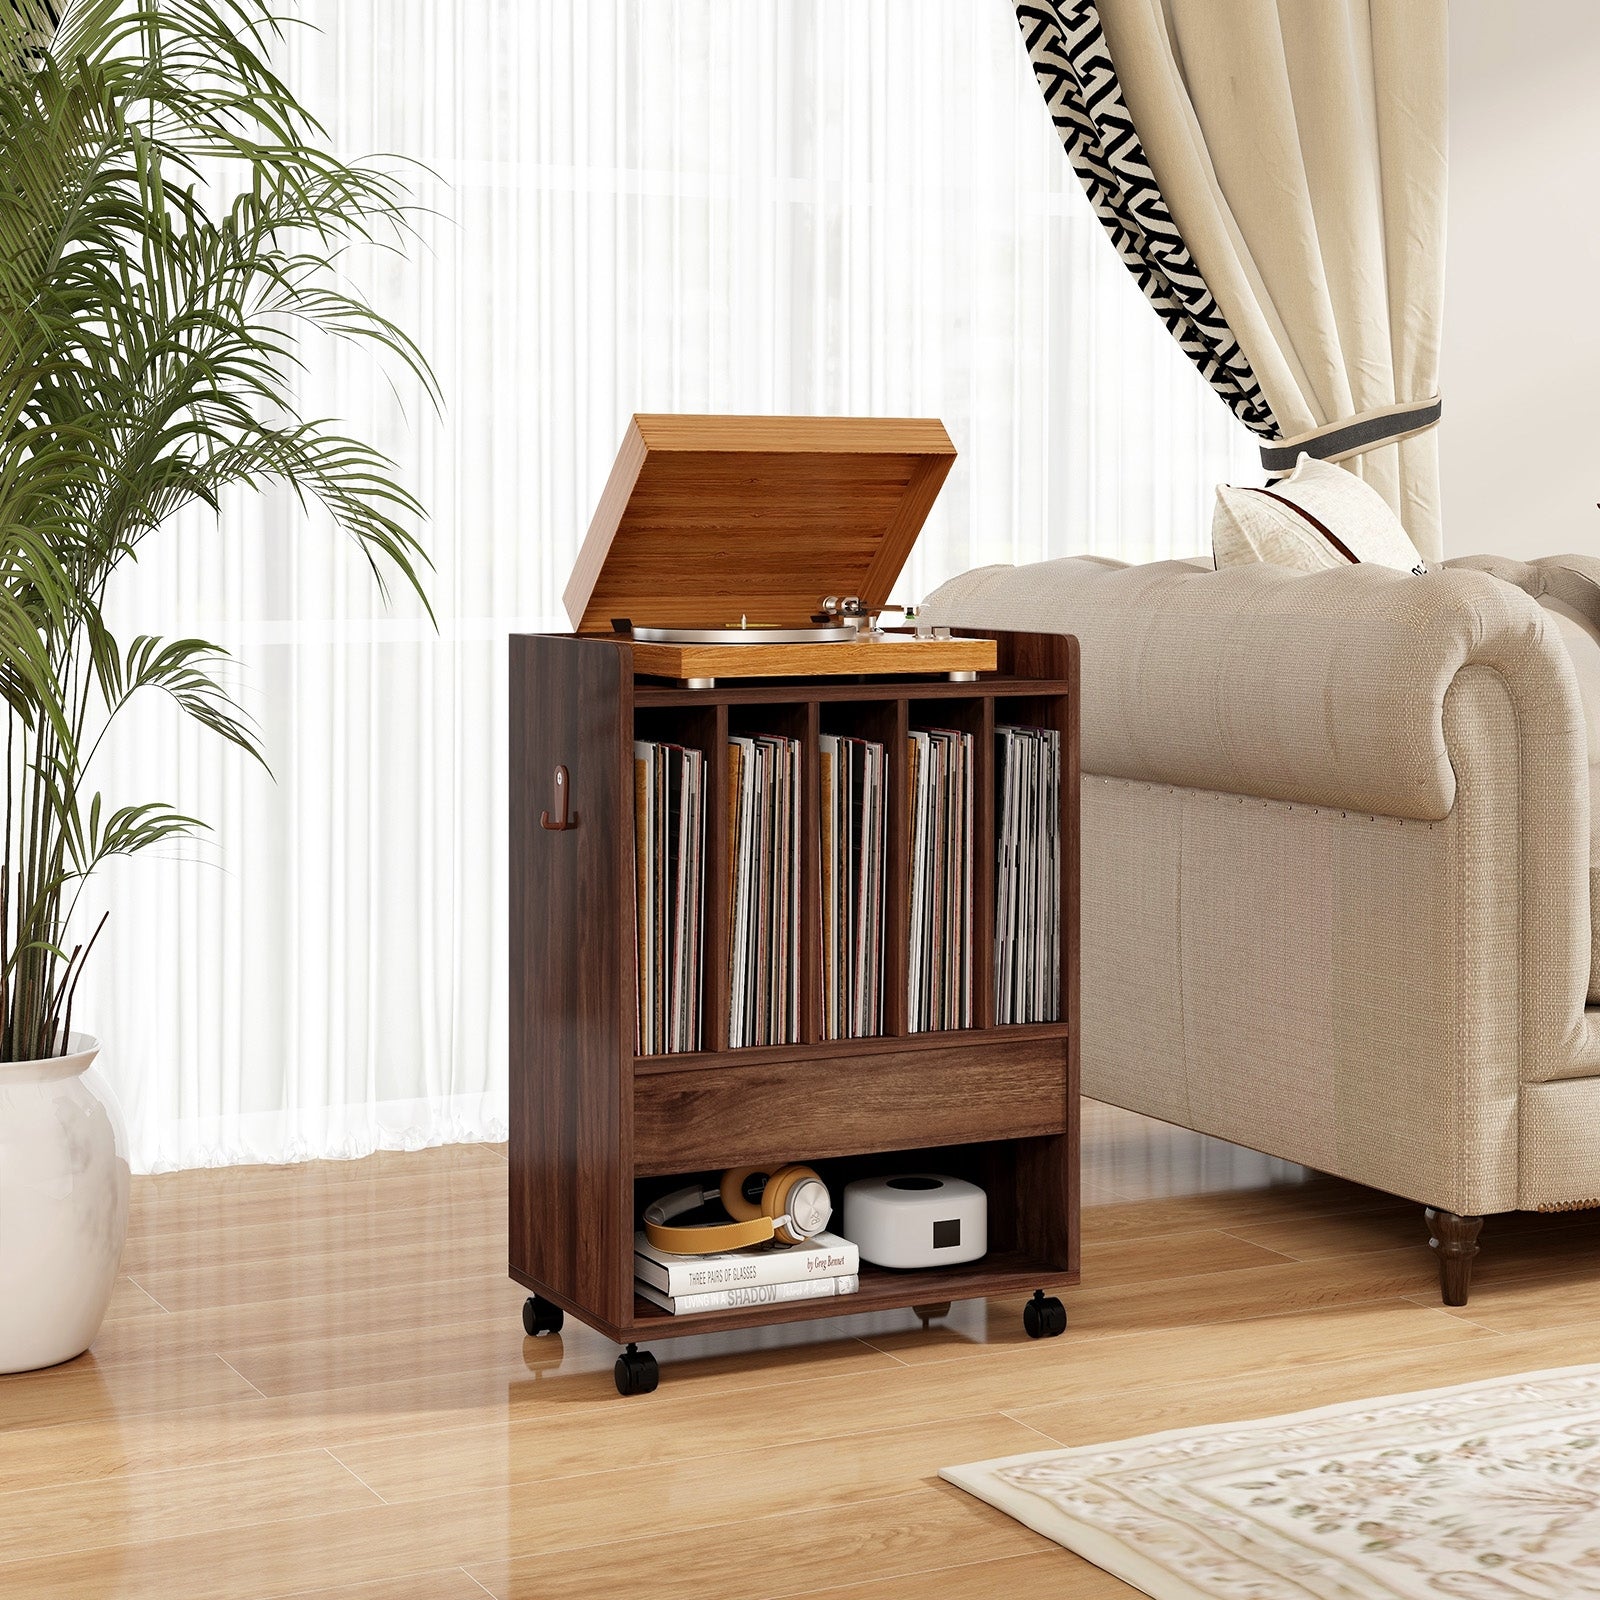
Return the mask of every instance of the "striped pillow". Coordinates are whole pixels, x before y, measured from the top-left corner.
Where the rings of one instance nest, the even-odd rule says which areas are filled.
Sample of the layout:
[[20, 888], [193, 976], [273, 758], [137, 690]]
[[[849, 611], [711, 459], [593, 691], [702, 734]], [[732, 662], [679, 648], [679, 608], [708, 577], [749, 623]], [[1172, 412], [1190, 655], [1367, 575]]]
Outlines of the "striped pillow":
[[1251, 562], [1266, 562], [1306, 572], [1358, 563], [1378, 564], [1425, 575], [1428, 568], [1397, 517], [1381, 495], [1352, 472], [1302, 453], [1292, 475], [1263, 489], [1219, 485], [1211, 534], [1216, 568]]

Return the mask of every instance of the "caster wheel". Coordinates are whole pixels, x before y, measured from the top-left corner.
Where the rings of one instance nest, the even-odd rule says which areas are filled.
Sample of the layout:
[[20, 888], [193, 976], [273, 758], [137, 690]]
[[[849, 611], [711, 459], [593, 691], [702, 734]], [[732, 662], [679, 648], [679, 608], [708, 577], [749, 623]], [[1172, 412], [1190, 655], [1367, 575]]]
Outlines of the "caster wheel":
[[932, 1320], [940, 1319], [948, 1315], [951, 1309], [951, 1302], [943, 1302], [918, 1305], [912, 1307], [913, 1312], [920, 1320], [922, 1325], [925, 1329]]
[[523, 1310], [523, 1323], [526, 1335], [531, 1338], [544, 1333], [559, 1334], [564, 1326], [564, 1312], [562, 1308], [536, 1295], [526, 1299]]
[[1065, 1308], [1058, 1298], [1046, 1297], [1042, 1291], [1035, 1291], [1034, 1297], [1024, 1306], [1023, 1317], [1024, 1327], [1028, 1336], [1033, 1339], [1057, 1337], [1065, 1331], [1067, 1324]]
[[614, 1368], [614, 1377], [617, 1389], [620, 1395], [647, 1394], [656, 1390], [659, 1380], [659, 1368], [655, 1358], [649, 1351], [639, 1351], [635, 1344], [629, 1344], [624, 1352], [618, 1356]]

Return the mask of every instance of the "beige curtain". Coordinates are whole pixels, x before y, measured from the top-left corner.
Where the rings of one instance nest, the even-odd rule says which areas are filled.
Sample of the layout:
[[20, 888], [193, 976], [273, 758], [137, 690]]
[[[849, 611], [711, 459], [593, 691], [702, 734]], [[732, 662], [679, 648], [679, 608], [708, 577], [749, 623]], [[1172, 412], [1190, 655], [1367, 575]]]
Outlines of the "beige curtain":
[[[1128, 111], [1171, 217], [1255, 374], [1283, 439], [1436, 395], [1442, 302], [1446, 155], [1446, 0], [1099, 0], [1098, 11]], [[1430, 429], [1344, 461], [1388, 498], [1426, 558], [1442, 557], [1436, 434]]]

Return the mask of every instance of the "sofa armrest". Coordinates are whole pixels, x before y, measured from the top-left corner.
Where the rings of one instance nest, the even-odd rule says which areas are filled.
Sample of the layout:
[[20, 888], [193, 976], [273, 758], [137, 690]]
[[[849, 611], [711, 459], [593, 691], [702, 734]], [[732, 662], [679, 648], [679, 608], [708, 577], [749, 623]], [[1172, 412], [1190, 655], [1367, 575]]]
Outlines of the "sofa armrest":
[[1600, 558], [1576, 553], [1568, 553], [1539, 558], [1531, 562], [1523, 562], [1504, 557], [1480, 554], [1454, 558], [1444, 564], [1449, 569], [1484, 573], [1516, 586], [1536, 600], [1546, 598], [1557, 601], [1569, 611], [1583, 618], [1593, 632], [1600, 633]]
[[1585, 736], [1573, 671], [1551, 623], [1534, 599], [1485, 572], [1453, 567], [1419, 576], [1367, 564], [1304, 574], [1262, 564], [1211, 571], [1178, 561], [1123, 568], [1070, 558], [1026, 567], [986, 567], [950, 580], [926, 600], [924, 614], [931, 621], [965, 627], [1074, 634], [1080, 642], [1082, 669], [1082, 766], [1090, 773], [1420, 820], [1440, 821], [1455, 804], [1456, 776], [1444, 731], [1445, 695], [1462, 669], [1479, 665], [1501, 675], [1515, 708], [1520, 751], [1507, 757], [1546, 776], [1570, 805], [1583, 795]]

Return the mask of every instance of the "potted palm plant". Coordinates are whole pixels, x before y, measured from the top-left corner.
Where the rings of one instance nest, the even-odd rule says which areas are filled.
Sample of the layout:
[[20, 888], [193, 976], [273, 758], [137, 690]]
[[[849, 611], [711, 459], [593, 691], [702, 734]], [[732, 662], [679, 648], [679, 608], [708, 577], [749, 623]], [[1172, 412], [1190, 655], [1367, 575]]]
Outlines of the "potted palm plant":
[[95, 758], [119, 714], [136, 696], [164, 692], [183, 713], [260, 759], [255, 733], [219, 678], [225, 652], [203, 640], [113, 636], [106, 613], [120, 571], [185, 506], [219, 509], [224, 490], [280, 484], [325, 507], [383, 580], [394, 576], [420, 593], [419, 507], [379, 452], [300, 412], [294, 391], [298, 341], [319, 335], [364, 340], [404, 364], [434, 396], [432, 377], [415, 344], [342, 283], [331, 265], [353, 243], [402, 243], [408, 235], [406, 190], [388, 166], [338, 159], [321, 128], [272, 65], [283, 27], [264, 0], [0, 0], [0, 691], [7, 720], [4, 847], [0, 873], [0, 1372], [48, 1365], [81, 1353], [95, 1337], [111, 1293], [126, 1228], [129, 1172], [119, 1114], [92, 1066], [98, 1042], [74, 1029], [77, 985], [100, 930], [78, 926], [78, 892], [101, 863], [193, 832], [202, 824], [157, 799], [101, 795]]

